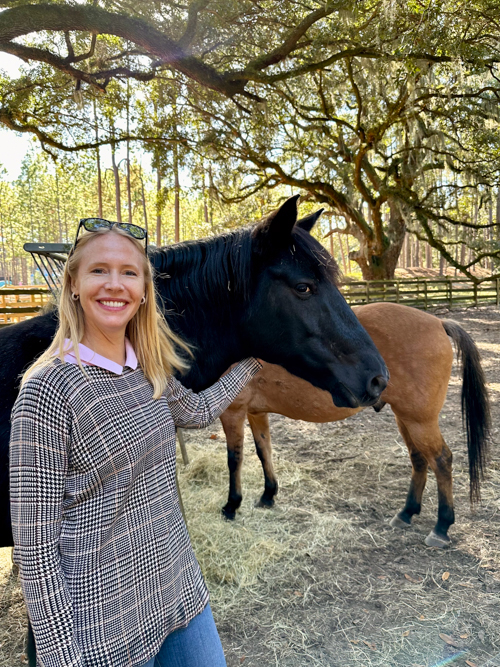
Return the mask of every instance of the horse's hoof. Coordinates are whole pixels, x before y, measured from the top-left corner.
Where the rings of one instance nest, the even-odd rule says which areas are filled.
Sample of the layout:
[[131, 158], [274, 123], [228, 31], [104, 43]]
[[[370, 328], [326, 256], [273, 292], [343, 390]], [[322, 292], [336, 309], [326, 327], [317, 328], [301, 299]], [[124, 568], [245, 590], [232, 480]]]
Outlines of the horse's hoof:
[[273, 507], [275, 503], [274, 499], [270, 499], [263, 497], [260, 498], [260, 499], [255, 502], [255, 507], [258, 508], [265, 508], [269, 509]]
[[234, 520], [236, 515], [236, 511], [233, 509], [229, 508], [226, 506], [224, 507], [223, 507], [221, 511], [223, 518], [229, 521], [233, 521]]
[[399, 515], [400, 514], [396, 514], [391, 520], [390, 522], [390, 526], [394, 528], [406, 529], [410, 527], [411, 527], [411, 522], [404, 521]]
[[437, 534], [433, 529], [430, 534], [425, 538], [425, 544], [430, 547], [445, 548], [451, 544], [451, 539], [447, 536], [441, 536]]

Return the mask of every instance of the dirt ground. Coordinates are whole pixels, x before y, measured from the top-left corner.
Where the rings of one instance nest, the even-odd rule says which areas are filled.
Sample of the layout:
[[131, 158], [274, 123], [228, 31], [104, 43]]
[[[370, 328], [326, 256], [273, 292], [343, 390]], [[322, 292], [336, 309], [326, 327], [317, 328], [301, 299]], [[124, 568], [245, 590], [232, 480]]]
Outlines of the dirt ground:
[[[410, 461], [388, 405], [379, 415], [369, 409], [344, 422], [316, 425], [271, 415], [271, 428], [280, 490], [274, 510], [255, 509], [254, 502], [263, 489], [263, 480], [248, 426], [243, 480], [245, 499], [235, 521], [229, 524], [219, 516], [227, 494], [224, 439], [219, 422], [208, 430], [186, 434], [191, 465], [179, 467], [180, 483], [193, 544], [211, 592], [212, 606], [230, 667], [297, 667], [317, 665], [333, 667], [435, 667], [451, 664], [461, 667], [500, 667], [500, 457], [498, 428], [500, 423], [500, 311], [493, 307], [438, 314], [459, 321], [479, 345], [490, 389], [493, 417], [493, 438], [488, 476], [483, 485], [483, 503], [473, 511], [469, 506], [466, 447], [461, 420], [458, 375], [454, 372], [441, 418], [442, 432], [454, 455], [456, 525], [451, 528], [452, 546], [444, 551], [426, 547], [423, 540], [435, 523], [437, 508], [436, 484], [430, 476], [421, 514], [408, 531], [392, 530], [388, 521], [402, 508], [410, 480]], [[8, 550], [0, 551], [0, 659], [0, 667], [22, 665], [24, 612], [17, 580], [11, 572]]]

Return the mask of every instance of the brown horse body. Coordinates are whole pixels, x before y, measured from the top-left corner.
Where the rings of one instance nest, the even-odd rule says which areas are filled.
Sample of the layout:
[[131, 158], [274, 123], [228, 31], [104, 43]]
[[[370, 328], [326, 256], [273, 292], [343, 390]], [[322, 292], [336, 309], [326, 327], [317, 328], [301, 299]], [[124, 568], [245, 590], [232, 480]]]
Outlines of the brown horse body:
[[[380, 398], [379, 409], [386, 403], [391, 405], [400, 432], [408, 448], [412, 464], [412, 476], [410, 488], [404, 509], [395, 516], [391, 523], [395, 527], [409, 526], [413, 515], [419, 513], [429, 466], [437, 478], [439, 501], [437, 525], [426, 539], [428, 545], [442, 547], [449, 543], [448, 528], [454, 521], [452, 482], [452, 454], [444, 440], [439, 427], [439, 415], [445, 400], [453, 363], [453, 350], [449, 336], [453, 338], [461, 355], [465, 370], [462, 403], [467, 424], [472, 495], [477, 495], [484, 461], [489, 415], [485, 385], [476, 347], [468, 335], [457, 323], [442, 321], [430, 314], [395, 304], [381, 303], [354, 308], [356, 315], [375, 343], [390, 372], [390, 382]], [[265, 477], [265, 489], [259, 504], [272, 507], [278, 487], [272, 464], [272, 450], [269, 430], [268, 413], [278, 413], [290, 418], [319, 423], [342, 420], [360, 411], [356, 409], [338, 408], [333, 404], [331, 395], [288, 373], [279, 366], [265, 364], [263, 369], [238, 397], [221, 417], [227, 441], [230, 486], [228, 502], [223, 510], [226, 517], [232, 518], [241, 503], [241, 469], [243, 457], [244, 424], [247, 416], [252, 430], [258, 455], [262, 463]], [[467, 392], [476, 394], [468, 397]]]

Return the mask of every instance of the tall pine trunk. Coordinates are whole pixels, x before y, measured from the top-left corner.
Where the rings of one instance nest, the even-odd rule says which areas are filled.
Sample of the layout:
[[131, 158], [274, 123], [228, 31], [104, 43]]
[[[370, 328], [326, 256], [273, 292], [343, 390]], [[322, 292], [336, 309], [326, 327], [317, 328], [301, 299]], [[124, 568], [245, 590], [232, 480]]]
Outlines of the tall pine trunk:
[[[96, 147], [97, 179], [98, 205], [98, 217], [103, 218], [103, 206], [102, 183], [102, 177], [100, 157], [100, 149], [98, 144]], [[95, 129], [95, 136], [97, 145], [99, 141], [98, 122], [96, 104], [95, 99], [93, 102], [94, 119]]]
[[162, 243], [162, 218], [161, 214], [162, 210], [162, 178], [161, 171], [159, 163], [159, 155], [158, 157], [156, 170], [157, 178], [157, 194], [156, 201], [157, 199], [156, 208], [157, 213], [156, 224], [156, 243], [157, 247], [161, 247]]
[[179, 170], [178, 148], [176, 143], [173, 144], [173, 162], [174, 184], [174, 233], [175, 242], [180, 242], [180, 193]]
[[141, 193], [143, 212], [145, 230], [148, 234], [148, 225], [147, 208], [146, 203], [144, 183], [142, 171], [142, 166], [139, 171], [141, 186]]
[[114, 178], [115, 190], [115, 196], [116, 212], [117, 222], [122, 222], [121, 207], [121, 198], [120, 179], [119, 170], [118, 166], [116, 162], [116, 144], [112, 142], [111, 146], [112, 162], [112, 166]]
[[127, 79], [127, 93], [126, 116], [126, 132], [127, 134], [126, 147], [127, 183], [127, 192], [128, 214], [128, 222], [132, 224], [132, 207], [131, 184], [130, 155], [130, 142], [129, 138], [130, 132], [130, 79]]

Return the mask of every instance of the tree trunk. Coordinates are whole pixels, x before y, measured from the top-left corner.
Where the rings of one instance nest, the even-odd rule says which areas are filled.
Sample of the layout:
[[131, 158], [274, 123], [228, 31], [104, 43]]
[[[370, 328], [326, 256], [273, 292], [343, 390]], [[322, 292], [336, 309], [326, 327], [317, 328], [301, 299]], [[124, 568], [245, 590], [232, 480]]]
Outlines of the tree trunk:
[[[494, 229], [492, 225], [493, 225], [493, 204], [491, 200], [490, 199], [489, 208], [489, 225], [490, 223], [489, 233], [490, 249], [492, 245], [491, 243], [494, 239]], [[494, 263], [493, 259], [490, 259], [490, 271], [493, 275], [494, 271]]]
[[213, 205], [215, 192], [215, 188], [213, 180], [213, 176], [212, 167], [210, 163], [208, 168], [209, 180], [209, 219], [212, 232], [214, 232], [213, 213]]
[[175, 241], [176, 243], [180, 241], [180, 194], [179, 171], [178, 149], [176, 143], [174, 143], [173, 150], [173, 161], [174, 183], [174, 227]]
[[412, 247], [411, 238], [408, 232], [407, 231], [405, 235], [406, 243], [406, 267], [409, 268], [412, 266]]
[[26, 257], [22, 257], [21, 260], [21, 264], [22, 284], [24, 285], [28, 285], [28, 270]]
[[426, 268], [430, 269], [434, 268], [432, 266], [432, 250], [431, 246], [427, 243], [426, 244]]
[[[103, 218], [103, 207], [102, 184], [102, 178], [100, 158], [100, 149], [98, 145], [96, 148], [97, 178], [98, 204], [98, 217]], [[95, 134], [96, 144], [99, 140], [97, 112], [95, 98], [93, 104], [94, 116], [95, 130]]]
[[497, 190], [496, 203], [496, 236], [497, 240], [500, 240], [500, 185]]
[[407, 243], [407, 236], [406, 233], [403, 242], [402, 248], [399, 259], [399, 268], [404, 269], [406, 269]]
[[162, 243], [162, 219], [161, 215], [162, 209], [162, 181], [161, 170], [159, 164], [159, 155], [158, 158], [158, 162], [156, 170], [157, 174], [157, 202], [156, 237], [156, 243], [157, 247], [161, 247]]
[[129, 142], [127, 139], [126, 145], [126, 149], [127, 179], [127, 192], [128, 214], [128, 221], [131, 225], [132, 221], [132, 206], [131, 187], [131, 183], [130, 160], [130, 151]]
[[140, 172], [141, 190], [142, 204], [143, 210], [144, 222], [146, 233], [148, 233], [148, 223], [147, 210], [145, 194], [144, 183], [142, 172], [142, 168], [140, 168]]
[[[127, 138], [126, 143], [126, 154], [127, 176], [127, 192], [128, 214], [128, 221], [131, 225], [132, 221], [132, 208], [131, 185], [130, 160], [130, 142], [128, 138]], [[130, 134], [130, 79], [127, 79], [127, 93], [126, 116], [126, 129], [127, 137], [131, 135]]]
[[[347, 274], [347, 266], [345, 254], [343, 246], [343, 243], [342, 236], [339, 232], [338, 236], [341, 254], [343, 268], [344, 274]], [[332, 233], [330, 237], [331, 241], [331, 246], [332, 256], [333, 254], [333, 235]], [[331, 228], [331, 219], [330, 221], [330, 230]]]
[[370, 243], [364, 236], [358, 237], [360, 244], [360, 250], [356, 252], [351, 252], [349, 257], [357, 262], [361, 269], [364, 280], [387, 280], [394, 279], [395, 271], [404, 241], [406, 228], [398, 206], [394, 202], [389, 202], [390, 213], [390, 217], [385, 237], [385, 247], [381, 250], [375, 246], [375, 242]]
[[57, 165], [55, 170], [56, 190], [56, 206], [58, 222], [58, 242], [61, 243], [62, 241], [62, 226], [60, 210], [59, 182], [57, 170]]
[[117, 222], [122, 222], [121, 209], [121, 200], [120, 179], [118, 166], [116, 163], [116, 159], [115, 155], [116, 149], [116, 145], [111, 143], [112, 165], [114, 177], [115, 189], [116, 215], [117, 217]]

